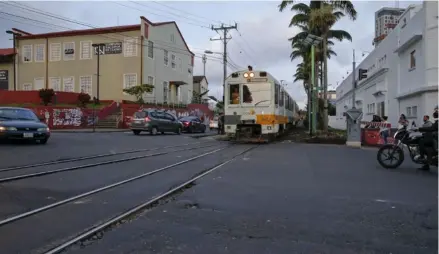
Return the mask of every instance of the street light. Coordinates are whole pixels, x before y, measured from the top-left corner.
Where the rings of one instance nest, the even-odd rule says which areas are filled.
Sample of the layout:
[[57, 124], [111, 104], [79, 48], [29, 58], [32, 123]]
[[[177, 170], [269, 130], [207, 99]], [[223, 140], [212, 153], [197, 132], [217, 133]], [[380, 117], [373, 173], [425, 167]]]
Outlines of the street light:
[[204, 53], [207, 54], [217, 54], [221, 55], [224, 53], [214, 52], [210, 50], [205, 50]]
[[14, 84], [14, 90], [15, 92], [17, 88], [16, 77], [16, 37], [17, 33], [13, 32], [15, 31], [7, 30], [6, 33], [8, 34], [12, 34], [13, 36], [13, 47], [14, 51], [13, 58], [13, 62], [14, 62], [13, 66], [14, 78], [13, 76]]
[[[311, 125], [309, 123], [309, 126], [310, 134], [315, 133], [316, 133], [317, 111], [318, 100], [317, 99], [317, 89], [318, 91], [317, 85], [315, 81], [315, 46], [320, 44], [322, 42], [323, 38], [310, 34], [309, 33], [305, 39], [304, 38], [304, 43], [310, 45], [311, 47], [311, 83], [312, 83], [310, 87], [311, 89], [311, 94], [313, 98], [310, 102], [310, 108], [312, 108], [312, 113], [313, 111]], [[310, 118], [311, 120], [311, 109], [308, 109], [309, 120]]]
[[105, 45], [104, 43], [99, 43], [97, 44], [92, 44], [92, 45], [97, 53], [97, 97], [96, 95], [97, 101], [95, 101], [99, 103], [99, 98], [100, 78], [100, 56], [101, 48], [106, 46]]

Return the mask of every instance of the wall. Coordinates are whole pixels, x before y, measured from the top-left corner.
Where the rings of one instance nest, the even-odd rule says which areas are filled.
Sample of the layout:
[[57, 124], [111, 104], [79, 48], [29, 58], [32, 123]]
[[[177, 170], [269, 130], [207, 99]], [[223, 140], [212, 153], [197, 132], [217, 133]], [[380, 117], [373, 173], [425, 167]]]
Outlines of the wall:
[[[192, 91], [193, 83], [193, 74], [192, 57], [185, 45], [183, 39], [180, 35], [175, 24], [154, 25], [142, 20], [142, 30], [144, 35], [145, 29], [148, 29], [148, 40], [145, 39], [144, 44], [147, 45], [150, 39], [154, 44], [154, 59], [149, 58], [148, 55], [147, 46], [144, 47], [143, 56], [143, 80], [146, 84], [148, 80], [148, 76], [154, 76], [155, 88], [153, 94], [145, 94], [144, 101], [151, 102], [163, 102], [164, 89], [163, 82], [176, 81], [182, 81], [188, 83], [181, 86], [181, 103], [190, 103], [189, 91]], [[176, 95], [176, 86], [171, 86], [169, 90], [168, 103], [172, 102], [178, 103]], [[176, 55], [176, 67], [174, 70], [171, 66], [172, 54]], [[168, 65], [164, 65], [164, 50], [168, 50]], [[181, 59], [181, 69], [180, 64], [179, 59]]]
[[143, 106], [136, 104], [121, 104], [122, 117], [122, 121], [119, 125], [120, 128], [129, 128], [129, 123], [130, 123], [135, 112], [143, 108], [152, 108], [164, 110], [168, 110], [178, 117], [192, 115], [204, 118], [204, 122], [207, 126], [211, 118], [213, 120], [214, 112], [209, 109], [207, 105], [203, 104], [189, 104], [187, 108], [174, 108], [176, 109], [165, 107], [156, 107], [147, 105]]
[[[26, 103], [33, 104], [41, 104], [42, 102], [39, 96], [39, 91], [4, 91], [0, 90], [0, 105], [15, 104], [22, 104]], [[57, 92], [56, 103], [61, 104], [78, 104], [78, 97], [79, 93], [61, 92]], [[113, 102], [106, 100], [101, 100], [101, 103], [108, 103]]]
[[[34, 83], [34, 78], [40, 77], [44, 77], [44, 86], [49, 85], [49, 77], [61, 77], [61, 85], [64, 77], [74, 76], [74, 92], [81, 92], [79, 76], [92, 76], [92, 97], [97, 95], [97, 56], [93, 54], [91, 59], [80, 59], [81, 50], [80, 49], [80, 41], [89, 41], [96, 43], [124, 42], [124, 37], [137, 37], [140, 45], [140, 29], [137, 31], [124, 32], [108, 34], [72, 36], [66, 37], [59, 37], [44, 39], [19, 39], [20, 48], [18, 54], [19, 59], [18, 70], [18, 80], [17, 84], [21, 91], [24, 83]], [[136, 73], [138, 82], [140, 84], [140, 46], [136, 44], [137, 48], [137, 56], [131, 57], [124, 57], [124, 51], [120, 54], [109, 54], [100, 56], [100, 100], [112, 100], [133, 99], [133, 97], [128, 95], [124, 95], [122, 91], [124, 82], [124, 78], [123, 74], [132, 73]], [[61, 61], [50, 61], [50, 43], [61, 43], [61, 48], [64, 42], [75, 42], [75, 60], [63, 60], [63, 51], [62, 47], [62, 53]], [[22, 49], [24, 45], [33, 45], [33, 54], [32, 61], [27, 63], [23, 62]], [[45, 45], [44, 61], [40, 62], [35, 62], [35, 44], [41, 44]]]
[[[9, 90], [13, 90], [14, 88], [14, 81], [13, 64], [12, 62], [8, 63], [6, 63], [0, 62], [0, 71], [7, 71], [8, 73], [7, 80], [8, 78], [8, 88]], [[4, 80], [0, 80], [1, 83]], [[1, 104], [1, 99], [0, 102]]]
[[93, 111], [90, 109], [73, 108], [57, 107], [40, 107], [28, 107], [31, 109], [39, 116], [45, 117], [45, 123], [52, 129], [71, 129], [88, 128], [93, 125]]

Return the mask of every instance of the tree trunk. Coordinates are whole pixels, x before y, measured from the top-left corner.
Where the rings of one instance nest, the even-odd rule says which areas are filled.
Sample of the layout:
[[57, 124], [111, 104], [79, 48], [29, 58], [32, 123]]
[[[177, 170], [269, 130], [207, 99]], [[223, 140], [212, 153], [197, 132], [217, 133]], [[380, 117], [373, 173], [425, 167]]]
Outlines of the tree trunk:
[[324, 90], [324, 98], [323, 121], [323, 129], [326, 133], [328, 130], [328, 101], [327, 97], [328, 87], [328, 83], [327, 85], [328, 80], [327, 75], [328, 71], [327, 64], [327, 38], [326, 33], [323, 39], [323, 85], [322, 83]]

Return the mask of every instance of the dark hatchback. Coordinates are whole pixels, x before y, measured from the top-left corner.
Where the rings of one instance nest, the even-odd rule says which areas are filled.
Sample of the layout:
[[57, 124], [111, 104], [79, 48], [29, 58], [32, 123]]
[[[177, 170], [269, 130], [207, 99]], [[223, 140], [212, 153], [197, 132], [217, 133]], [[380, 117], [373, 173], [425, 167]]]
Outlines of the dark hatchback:
[[194, 116], [185, 116], [187, 117], [182, 117], [178, 120], [183, 124], [183, 131], [191, 133], [196, 132], [203, 132], [203, 134], [206, 130], [206, 126], [198, 117]]
[[22, 140], [30, 140], [37, 141], [42, 144], [46, 144], [50, 136], [50, 131], [47, 125], [38, 118], [33, 111], [25, 108], [11, 107], [0, 107], [0, 139], [5, 140], [5, 139]]
[[131, 129], [135, 135], [139, 135], [141, 131], [149, 132], [151, 135], [155, 135], [160, 132], [162, 135], [166, 132], [172, 132], [177, 134], [181, 134], [182, 129], [182, 125], [173, 114], [162, 110], [150, 109], [144, 109], [134, 113], [133, 120], [131, 123]]

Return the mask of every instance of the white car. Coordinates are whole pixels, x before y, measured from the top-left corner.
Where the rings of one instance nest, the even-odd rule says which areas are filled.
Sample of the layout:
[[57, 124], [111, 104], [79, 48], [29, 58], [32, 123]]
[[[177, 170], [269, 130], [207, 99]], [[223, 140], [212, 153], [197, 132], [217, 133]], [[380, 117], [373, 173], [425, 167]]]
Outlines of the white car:
[[210, 119], [209, 128], [212, 129], [217, 129], [218, 127], [218, 118], [216, 115], [211, 121]]

